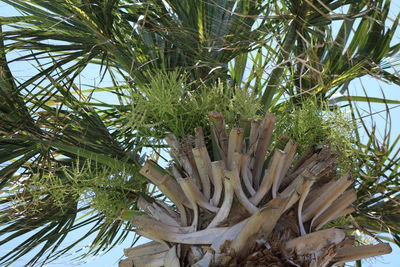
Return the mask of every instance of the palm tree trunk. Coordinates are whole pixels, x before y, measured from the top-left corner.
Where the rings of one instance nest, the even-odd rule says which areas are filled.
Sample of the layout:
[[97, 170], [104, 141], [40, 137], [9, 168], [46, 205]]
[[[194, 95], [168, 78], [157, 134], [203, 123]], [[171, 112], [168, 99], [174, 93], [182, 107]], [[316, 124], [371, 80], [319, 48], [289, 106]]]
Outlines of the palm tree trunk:
[[357, 199], [352, 178], [349, 174], [338, 175], [336, 161], [338, 154], [332, 151], [329, 146], [316, 147], [297, 160], [295, 144], [289, 140], [283, 150], [278, 149], [268, 150], [276, 117], [268, 112], [261, 121], [252, 123], [250, 133], [245, 138], [244, 129], [234, 128], [227, 135], [223, 117], [217, 113], [210, 114], [214, 121], [212, 133], [218, 154], [213, 156], [222, 160], [212, 162], [201, 129], [196, 129], [196, 137], [183, 145], [172, 135], [166, 139], [170, 147], [174, 163], [167, 170], [149, 160], [140, 172], [158, 187], [175, 205], [168, 205], [159, 201], [140, 198], [137, 204], [147, 215], [133, 217], [132, 222], [137, 233], [154, 241], [125, 250], [126, 259], [120, 262], [120, 266], [306, 266], [324, 267], [392, 252], [390, 246], [384, 242], [376, 245], [357, 246], [350, 225], [344, 224], [338, 228], [332, 227], [329, 223], [338, 218], [355, 212], [352, 203]]

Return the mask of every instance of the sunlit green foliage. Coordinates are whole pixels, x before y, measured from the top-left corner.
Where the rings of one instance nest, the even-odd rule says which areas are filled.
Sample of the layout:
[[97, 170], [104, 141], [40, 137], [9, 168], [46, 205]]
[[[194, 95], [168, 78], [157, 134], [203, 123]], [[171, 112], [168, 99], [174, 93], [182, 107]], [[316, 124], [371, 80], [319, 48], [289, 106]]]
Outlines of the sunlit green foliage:
[[138, 90], [131, 90], [130, 93], [132, 109], [127, 127], [139, 131], [146, 136], [154, 136], [162, 139], [167, 133], [174, 133], [176, 136], [181, 137], [191, 134], [196, 127], [205, 127], [208, 123], [208, 115], [210, 111], [218, 111], [222, 112], [227, 120], [227, 124], [233, 124], [242, 119], [255, 119], [261, 105], [258, 99], [239, 87], [231, 87], [227, 84], [221, 82], [214, 86], [209, 86], [202, 84], [198, 86], [189, 83], [186, 75], [177, 71], [168, 73], [163, 72], [155, 74], [151, 82], [143, 86]]
[[135, 209], [135, 197], [137, 192], [132, 184], [130, 174], [122, 172], [124, 170], [113, 169], [101, 165], [93, 166], [90, 161], [81, 164], [79, 162], [71, 168], [62, 167], [44, 175], [36, 174], [32, 175], [27, 183], [20, 184], [16, 184], [14, 190], [20, 191], [31, 196], [29, 203], [24, 205], [25, 196], [15, 195], [12, 206], [15, 207], [15, 213], [36, 214], [40, 211], [40, 207], [50, 202], [53, 206], [57, 207], [63, 212], [68, 212], [68, 206], [71, 200], [76, 202], [80, 201], [81, 205], [88, 205], [95, 212], [104, 214], [107, 220], [112, 221], [120, 217], [122, 210]]
[[[357, 124], [353, 124], [350, 114], [346, 114], [340, 109], [336, 107], [330, 106], [328, 102], [318, 102], [314, 99], [306, 99], [298, 105], [287, 104], [280, 107], [279, 112], [280, 115], [275, 132], [275, 139], [282, 135], [295, 141], [298, 146], [298, 152], [301, 156], [314, 146], [329, 144], [333, 150], [339, 154], [339, 169], [343, 172], [349, 172], [356, 175], [358, 171], [360, 162], [357, 159], [362, 155], [355, 145], [355, 137]], [[349, 161], [350, 157], [354, 160]]]

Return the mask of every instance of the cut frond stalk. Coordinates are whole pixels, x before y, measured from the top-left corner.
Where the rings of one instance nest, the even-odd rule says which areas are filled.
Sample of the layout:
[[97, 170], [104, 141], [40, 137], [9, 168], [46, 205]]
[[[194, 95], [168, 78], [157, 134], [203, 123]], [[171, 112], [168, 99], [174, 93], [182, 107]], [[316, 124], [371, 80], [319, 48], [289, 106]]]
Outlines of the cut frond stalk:
[[214, 184], [213, 182], [214, 187], [213, 194], [211, 201], [212, 205], [217, 206], [219, 204], [223, 188], [224, 174], [224, 165], [223, 161], [217, 161], [211, 163], [212, 167], [212, 173]]
[[300, 255], [304, 255], [311, 254], [324, 248], [329, 246], [338, 244], [343, 241], [346, 235], [343, 231], [339, 229], [332, 228], [330, 229], [323, 230], [311, 233], [291, 240], [285, 244], [285, 249], [289, 251], [294, 250], [296, 254]]
[[206, 198], [201, 192], [196, 185], [193, 178], [187, 177], [189, 178], [179, 179], [178, 181], [181, 186], [183, 191], [187, 194], [188, 200], [189, 198], [191, 202], [193, 201], [201, 207], [206, 209], [212, 212], [218, 212], [219, 208], [211, 205]]
[[352, 178], [351, 180], [349, 175], [344, 175], [331, 186], [324, 192], [312, 203], [304, 209], [303, 216], [303, 223], [309, 220], [312, 218], [317, 217], [327, 209], [353, 182]]
[[272, 188], [272, 197], [276, 199], [277, 195], [280, 185], [280, 180], [283, 175], [284, 175], [283, 170], [284, 166], [286, 162], [286, 156], [287, 156], [286, 152], [282, 151], [278, 149], [275, 149], [274, 153], [271, 160], [271, 163], [266, 171], [267, 173], [268, 171], [270, 178], [268, 179], [272, 179], [273, 183]]
[[162, 192], [172, 201], [176, 204], [182, 204], [189, 207], [190, 205], [182, 190], [176, 180], [167, 174], [161, 173], [157, 167], [156, 163], [148, 160], [143, 168], [140, 171], [141, 174], [147, 178], [157, 186], [160, 190]]
[[347, 213], [355, 210], [352, 208], [348, 209], [351, 204], [357, 199], [357, 195], [354, 189], [350, 189], [345, 192], [345, 193], [332, 203], [332, 205], [321, 214], [317, 217], [313, 219], [312, 225], [315, 225], [315, 229], [318, 230], [323, 226], [329, 222], [339, 217], [346, 215], [343, 213]]
[[371, 257], [375, 257], [393, 252], [389, 244], [385, 243], [379, 243], [381, 244], [374, 245], [370, 245], [351, 247], [339, 248], [336, 255], [333, 260], [334, 261], [336, 265], [344, 263], [358, 260]]
[[222, 113], [218, 112], [211, 112], [210, 111], [209, 116], [211, 118], [214, 127], [212, 129], [214, 136], [215, 136], [218, 143], [218, 147], [220, 152], [220, 155], [226, 164], [227, 163], [228, 143], [228, 136], [226, 132], [226, 125]]
[[206, 228], [212, 228], [217, 226], [222, 222], [227, 219], [232, 207], [234, 192], [233, 188], [230, 181], [226, 179], [224, 179], [224, 199], [220, 208], [216, 215], [210, 223], [208, 227]]
[[233, 129], [232, 129], [229, 136], [227, 160], [228, 160], [227, 165], [228, 170], [232, 170], [233, 166], [234, 158], [235, 153], [237, 152], [241, 153], [242, 147], [243, 146], [244, 130], [241, 128], [235, 128]]
[[151, 203], [147, 201], [147, 200], [140, 196], [137, 202], [138, 207], [146, 213], [151, 215], [151, 216], [157, 220], [162, 221], [170, 225], [176, 226], [180, 226], [180, 224], [177, 219], [171, 216], [165, 209], [161, 207], [155, 202]]
[[253, 187], [251, 176], [252, 178], [250, 167], [250, 157], [248, 154], [244, 154], [242, 160], [242, 164], [241, 173], [242, 179], [246, 189], [250, 196], [254, 196], [256, 192]]
[[238, 168], [236, 164], [235, 164], [233, 168], [233, 171], [225, 171], [225, 176], [229, 178], [230, 180], [235, 193], [239, 201], [247, 211], [251, 214], [252, 214], [258, 210], [258, 208], [252, 203], [250, 201], [245, 194], [243, 190], [239, 175], [239, 173], [237, 169]]
[[168, 250], [168, 246], [164, 244], [153, 241], [147, 243], [130, 248], [124, 249], [124, 255], [127, 257], [143, 257], [147, 255], [157, 254], [160, 253], [165, 252]]
[[253, 176], [254, 188], [257, 189], [259, 188], [262, 171], [264, 165], [265, 157], [268, 147], [270, 143], [275, 122], [276, 119], [274, 115], [270, 113], [267, 113], [264, 118], [259, 127], [259, 139], [257, 143], [257, 147], [255, 151], [255, 158], [253, 172]]
[[201, 188], [205, 198], [209, 201], [211, 194], [211, 187], [209, 173], [211, 173], [211, 167], [208, 163], [204, 156], [207, 152], [206, 150], [204, 154], [205, 147], [200, 147], [202, 148], [193, 148], [192, 150], [196, 164], [197, 169], [200, 177], [200, 181], [202, 186]]

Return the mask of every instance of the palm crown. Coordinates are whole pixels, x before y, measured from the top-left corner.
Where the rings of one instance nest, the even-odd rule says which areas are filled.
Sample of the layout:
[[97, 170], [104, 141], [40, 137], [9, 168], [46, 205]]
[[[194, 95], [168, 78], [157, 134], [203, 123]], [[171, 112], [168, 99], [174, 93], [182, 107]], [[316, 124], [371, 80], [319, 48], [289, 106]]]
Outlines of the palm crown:
[[[44, 245], [29, 263], [37, 263], [40, 258], [50, 260], [61, 255], [92, 234], [96, 236], [89, 253], [96, 254], [105, 251], [127, 237], [131, 225], [123, 219], [137, 209], [137, 198], [145, 193], [157, 197], [157, 193], [138, 172], [144, 161], [143, 155], [152, 149], [155, 160], [162, 157], [163, 137], [172, 132], [183, 138], [196, 126], [203, 126], [207, 132], [207, 113], [212, 110], [229, 111], [232, 122], [242, 119], [253, 119], [269, 110], [284, 118], [291, 118], [290, 110], [300, 107], [310, 98], [322, 103], [338, 92], [347, 93], [351, 80], [367, 75], [399, 85], [400, 81], [396, 71], [400, 46], [393, 38], [398, 26], [398, 18], [389, 17], [390, 1], [379, 0], [351, 1], [342, 0], [306, 1], [176, 1], [74, 0], [43, 1], [35, 0], [2, 0], [18, 9], [23, 15], [14, 17], [1, 17], [0, 82], [0, 174], [2, 190], [1, 211], [1, 233], [6, 234], [0, 245], [21, 236], [25, 237], [18, 247], [0, 258], [0, 262], [9, 263], [26, 254], [35, 246]], [[377, 140], [375, 127], [370, 128], [364, 123], [354, 102], [400, 104], [396, 100], [373, 98], [363, 95], [343, 95], [335, 99], [336, 103], [348, 106], [354, 123], [360, 122], [366, 128], [367, 140], [361, 140], [357, 126], [353, 141], [359, 156], [353, 161], [364, 167], [357, 169], [358, 204], [355, 219], [364, 232], [390, 232], [398, 243], [398, 158], [396, 149], [397, 139], [390, 141], [390, 130], [386, 130], [384, 140]], [[88, 89], [80, 87], [78, 79], [83, 70], [99, 65], [101, 77], [111, 79], [113, 86]], [[14, 76], [8, 65], [16, 61], [29, 61], [35, 66], [36, 72], [24, 80]], [[88, 233], [66, 248], [58, 249], [68, 233], [87, 225], [92, 226]], [[96, 92], [105, 92], [117, 99], [115, 103], [95, 100]], [[20, 51], [15, 59], [7, 61], [6, 54]], [[84, 219], [76, 220], [82, 214], [87, 214]]]

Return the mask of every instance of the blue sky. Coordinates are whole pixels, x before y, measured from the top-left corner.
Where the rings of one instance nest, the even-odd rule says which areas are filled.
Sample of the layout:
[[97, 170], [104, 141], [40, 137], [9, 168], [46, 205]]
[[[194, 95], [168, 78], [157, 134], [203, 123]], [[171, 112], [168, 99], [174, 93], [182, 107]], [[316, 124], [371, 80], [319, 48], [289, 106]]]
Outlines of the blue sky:
[[[382, 97], [381, 88], [384, 92], [386, 97], [393, 99], [400, 100], [399, 87], [383, 83], [371, 78], [366, 77], [360, 80], [357, 80], [351, 83], [350, 88], [352, 92], [358, 93], [362, 94], [362, 84], [369, 89], [369, 96], [373, 96]], [[104, 256], [99, 256], [88, 260], [80, 266], [97, 267], [117, 266], [119, 258], [122, 257], [123, 249], [129, 247], [131, 241], [128, 240], [112, 250]], [[400, 249], [392, 244], [393, 253], [389, 255], [367, 260], [364, 262], [363, 266], [372, 266], [381, 267], [400, 266]], [[10, 65], [15, 76], [20, 77], [30, 75], [34, 70], [25, 64], [19, 63]], [[97, 86], [100, 78], [97, 70], [90, 70], [85, 72], [83, 80], [89, 85]], [[0, 16], [7, 16], [18, 15], [18, 13], [0, 0]], [[70, 260], [73, 255], [65, 259], [61, 259], [51, 264], [45, 266], [75, 266]], [[78, 236], [82, 235], [85, 231], [83, 228], [78, 231], [73, 232], [69, 238], [65, 241], [65, 245], [69, 244]], [[0, 256], [8, 250], [13, 248], [18, 242], [12, 242], [0, 248]], [[400, 108], [394, 107], [392, 111], [392, 121], [400, 120]], [[11, 266], [17, 267], [23, 266], [27, 258], [24, 257]], [[395, 17], [395, 13], [400, 10], [398, 0], [395, 0], [392, 17]], [[385, 124], [379, 114], [373, 117], [378, 122], [378, 127]], [[400, 134], [400, 125], [396, 125], [393, 129], [393, 136]], [[385, 109], [384, 105], [375, 105], [376, 112]], [[89, 245], [90, 239], [87, 244], [82, 244], [80, 248], [85, 249], [85, 245]], [[396, 42], [399, 41], [400, 36], [397, 33]], [[98, 95], [100, 99], [103, 97]]]

